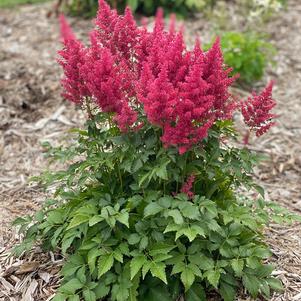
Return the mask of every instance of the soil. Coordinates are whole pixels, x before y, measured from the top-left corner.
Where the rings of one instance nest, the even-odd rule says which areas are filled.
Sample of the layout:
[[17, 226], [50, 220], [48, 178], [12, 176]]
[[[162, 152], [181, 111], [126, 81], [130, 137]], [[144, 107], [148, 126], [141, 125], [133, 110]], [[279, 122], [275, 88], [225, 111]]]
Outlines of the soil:
[[[20, 238], [10, 223], [17, 217], [34, 212], [41, 204], [46, 194], [37, 186], [28, 184], [28, 179], [32, 176], [37, 175], [47, 167], [41, 144], [44, 140], [58, 145], [70, 128], [81, 126], [86, 117], [71, 104], [64, 101], [60, 95], [61, 91], [59, 81], [62, 72], [55, 61], [57, 50], [60, 46], [59, 42], [57, 19], [45, 17], [52, 7], [52, 3], [23, 6], [17, 9], [0, 11], [0, 300], [46, 300], [54, 293], [59, 279], [58, 274], [62, 259], [56, 254], [43, 254], [38, 248], [30, 257], [18, 259], [8, 256], [8, 251]], [[270, 35], [271, 41], [278, 50], [276, 58], [277, 66], [268, 71], [260, 86], [272, 78], [276, 80], [274, 97], [277, 101], [276, 113], [278, 117], [277, 126], [273, 127], [269, 133], [259, 139], [251, 140], [250, 147], [268, 156], [268, 160], [256, 170], [256, 180], [266, 188], [267, 198], [276, 201], [297, 213], [301, 212], [301, 57], [301, 4], [299, 0], [288, 0], [288, 7], [267, 23], [262, 30]], [[277, 265], [275, 275], [281, 279], [285, 287], [284, 293], [273, 295], [272, 301], [294, 301], [301, 300], [301, 228], [299, 224], [278, 226], [272, 224], [267, 230], [267, 240], [273, 251], [272, 261]], [[212, 29], [210, 24], [201, 17], [185, 21], [187, 41], [191, 41], [195, 34], [209, 39]], [[71, 23], [78, 36], [82, 37], [91, 27], [91, 21], [72, 19]], [[238, 300], [250, 300], [242, 293]]]

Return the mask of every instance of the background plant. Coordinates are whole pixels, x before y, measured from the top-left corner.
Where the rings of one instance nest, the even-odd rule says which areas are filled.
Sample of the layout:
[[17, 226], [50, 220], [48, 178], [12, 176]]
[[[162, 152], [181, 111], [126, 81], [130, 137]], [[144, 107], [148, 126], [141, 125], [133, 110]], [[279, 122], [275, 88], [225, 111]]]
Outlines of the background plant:
[[25, 235], [24, 243], [16, 248], [17, 254], [30, 249], [37, 242], [45, 249], [59, 250], [67, 257], [62, 271], [63, 281], [54, 300], [164, 300], [175, 300], [182, 295], [187, 301], [206, 300], [206, 295], [211, 292], [219, 293], [224, 300], [233, 300], [241, 283], [254, 298], [260, 293], [268, 298], [272, 289], [281, 289], [281, 283], [270, 275], [274, 267], [264, 262], [272, 254], [263, 241], [263, 228], [272, 218], [276, 221], [290, 221], [292, 216], [274, 204], [266, 204], [261, 198], [249, 200], [240, 196], [235, 190], [243, 186], [263, 192], [252, 180], [251, 173], [257, 157], [247, 150], [234, 147], [229, 140], [237, 138], [231, 119], [235, 110], [241, 109], [247, 125], [260, 136], [273, 125], [271, 110], [276, 105], [271, 95], [272, 83], [260, 94], [254, 93], [249, 99], [239, 102], [230, 95], [228, 88], [235, 79], [228, 76], [230, 71], [225, 68], [218, 40], [208, 52], [201, 51], [198, 41], [192, 52], [186, 49], [181, 33], [175, 32], [172, 20], [169, 32], [164, 30], [162, 14], [158, 15], [153, 32], [137, 27], [129, 9], [120, 17], [101, 0], [101, 9], [97, 17], [95, 30], [90, 34], [91, 44], [88, 48], [77, 40], [63, 17], [61, 23], [64, 47], [59, 53], [64, 75], [62, 82], [65, 97], [83, 107], [88, 116], [86, 128], [73, 131], [78, 136], [68, 147], [48, 148], [48, 155], [53, 160], [62, 161], [68, 168], [55, 172], [47, 172], [38, 179], [47, 187], [55, 186], [56, 192], [45, 204], [44, 208], [33, 217], [20, 218], [16, 221]]
[[248, 1], [240, 0], [249, 12], [249, 14], [248, 18], [249, 18], [251, 22], [266, 21], [271, 17], [276, 14], [286, 6], [286, 0], [256, 0]]
[[276, 50], [273, 45], [266, 41], [263, 36], [254, 32], [247, 32], [243, 33], [237, 32], [226, 32], [221, 34], [221, 44], [224, 56], [225, 62], [227, 65], [232, 67], [234, 73], [239, 73], [240, 75], [239, 81], [249, 85], [261, 79], [262, 79], [267, 66], [274, 63], [273, 58], [276, 52]]
[[[127, 6], [131, 7], [132, 11], [146, 15], [154, 15], [158, 8], [162, 8], [168, 13], [176, 13], [182, 16], [186, 16], [190, 13], [201, 10], [214, 4], [213, 0], [149, 0], [111, 0], [107, 2], [121, 13]], [[90, 17], [94, 16], [98, 6], [98, 0], [72, 0], [70, 1], [66, 1], [64, 2], [67, 12], [73, 15], [78, 15], [86, 17]]]

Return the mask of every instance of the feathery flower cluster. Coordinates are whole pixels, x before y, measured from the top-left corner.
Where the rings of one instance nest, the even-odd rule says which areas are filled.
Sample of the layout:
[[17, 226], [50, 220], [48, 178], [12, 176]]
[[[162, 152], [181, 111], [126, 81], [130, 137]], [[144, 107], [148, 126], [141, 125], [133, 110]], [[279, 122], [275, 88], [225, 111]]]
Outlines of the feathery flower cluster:
[[82, 43], [76, 39], [70, 27], [66, 21], [63, 15], [60, 16], [61, 32], [61, 39], [64, 44], [64, 48], [58, 52], [61, 58], [57, 62], [63, 67], [64, 73], [64, 77], [61, 82], [64, 89], [62, 96], [69, 100], [76, 103], [81, 103], [83, 97], [90, 95], [84, 83], [84, 79], [82, 77], [80, 73], [80, 68], [84, 63], [84, 56], [86, 51]]
[[195, 177], [194, 175], [190, 175], [186, 181], [183, 185], [181, 189], [181, 193], [185, 193], [188, 197], [188, 198], [192, 199], [194, 196], [194, 194], [192, 190], [194, 181], [195, 181]]
[[241, 109], [244, 119], [245, 123], [249, 126], [251, 130], [255, 130], [256, 136], [261, 136], [270, 129], [270, 127], [274, 125], [273, 119], [277, 116], [270, 111], [275, 107], [276, 103], [274, 99], [272, 98], [272, 94], [273, 82], [271, 81], [261, 94], [257, 95], [254, 91], [251, 98], [250, 96], [246, 102], [242, 102]]
[[[232, 69], [225, 69], [219, 39], [208, 52], [203, 52], [197, 40], [193, 50], [188, 50], [184, 43], [182, 31], [176, 32], [174, 17], [171, 19], [169, 31], [165, 31], [164, 27], [163, 11], [159, 9], [153, 31], [147, 31], [146, 26], [142, 27], [137, 26], [129, 8], [127, 8], [124, 15], [119, 15], [103, 0], [99, 0], [99, 9], [95, 22], [95, 28], [90, 34], [90, 47], [85, 47], [75, 37], [65, 19], [61, 16], [61, 30], [65, 49], [59, 52], [61, 58], [60, 63], [64, 70], [64, 78], [62, 82], [65, 91], [64, 96], [73, 102], [80, 103], [87, 97], [96, 103], [101, 111], [114, 113], [114, 120], [123, 132], [142, 124], [145, 114], [149, 123], [162, 128], [162, 135], [161, 140], [166, 147], [177, 146], [181, 155], [206, 137], [210, 128], [218, 120], [232, 118], [233, 112], [238, 106], [231, 96], [228, 88], [236, 78], [228, 76]], [[257, 108], [256, 99], [248, 108]], [[251, 113], [250, 109], [244, 107], [243, 111]], [[249, 115], [249, 123], [253, 120]], [[260, 111], [256, 110], [257, 117]]]

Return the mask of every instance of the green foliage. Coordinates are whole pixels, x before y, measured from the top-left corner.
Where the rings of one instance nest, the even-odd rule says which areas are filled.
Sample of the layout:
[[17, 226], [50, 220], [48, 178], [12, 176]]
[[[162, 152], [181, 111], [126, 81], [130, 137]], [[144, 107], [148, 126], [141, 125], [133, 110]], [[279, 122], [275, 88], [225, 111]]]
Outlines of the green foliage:
[[254, 25], [256, 25], [255, 21], [256, 22], [264, 22], [270, 19], [270, 17], [282, 10], [282, 9], [286, 7], [288, 1], [284, 0], [237, 0], [239, 5], [243, 6], [244, 7], [248, 14], [248, 18], [252, 20]]
[[[162, 7], [166, 13], [170, 13], [174, 12], [182, 16], [186, 16], [190, 13], [197, 11], [200, 11], [206, 7], [213, 5], [214, 0], [152, 0], [109, 0], [108, 3], [113, 7], [117, 8], [122, 13], [127, 5], [135, 12], [140, 13], [147, 15], [154, 15], [159, 7]], [[94, 16], [98, 6], [98, 0], [73, 0], [67, 4], [67, 10], [73, 15], [80, 15], [86, 17], [90, 17]]]
[[[233, 67], [233, 74], [240, 73], [239, 81], [249, 85], [256, 81], [260, 80], [263, 76], [266, 68], [269, 64], [274, 63], [273, 58], [276, 52], [275, 48], [269, 43], [265, 41], [263, 37], [258, 34], [248, 32], [244, 33], [234, 32], [226, 32], [221, 35], [221, 44], [226, 65]], [[205, 46], [209, 48], [209, 45]]]
[[64, 1], [66, 2], [64, 6], [66, 6], [64, 8], [68, 13], [69, 14], [73, 16], [80, 16], [86, 18], [91, 18], [96, 15], [96, 14], [98, 7], [98, 0], [74, 0], [70, 1]]
[[[216, 290], [225, 301], [233, 300], [241, 283], [254, 298], [259, 294], [269, 298], [271, 289], [281, 290], [281, 282], [271, 276], [272, 266], [264, 263], [271, 253], [263, 241], [263, 227], [272, 219], [278, 222], [292, 220], [292, 216], [275, 204], [267, 204], [261, 198], [256, 201], [237, 196], [234, 190], [240, 186], [258, 189], [251, 179], [252, 167], [257, 157], [246, 149], [240, 149], [222, 144], [221, 137], [236, 138], [230, 121], [221, 122], [211, 130], [202, 148], [195, 148], [180, 156], [174, 148], [164, 149], [160, 141], [160, 129], [145, 126], [142, 130], [121, 135], [117, 128], [106, 126], [102, 115], [97, 115], [94, 121], [88, 121], [87, 130], [78, 130], [77, 143], [65, 148], [52, 148], [47, 144], [49, 158], [67, 163], [67, 169], [53, 173], [47, 172], [38, 179], [47, 187], [55, 185], [56, 192], [51, 200], [47, 200], [43, 209], [31, 218], [20, 218], [16, 221], [25, 237], [23, 244], [16, 248], [17, 254], [30, 249], [35, 242], [39, 242], [45, 250], [60, 250], [67, 258], [61, 272], [63, 280], [54, 300], [100, 300], [104, 298], [119, 301], [173, 301], [182, 295], [186, 301], [204, 301], [209, 291]], [[190, 174], [195, 174], [194, 197], [190, 199], [180, 191], [182, 184]]]

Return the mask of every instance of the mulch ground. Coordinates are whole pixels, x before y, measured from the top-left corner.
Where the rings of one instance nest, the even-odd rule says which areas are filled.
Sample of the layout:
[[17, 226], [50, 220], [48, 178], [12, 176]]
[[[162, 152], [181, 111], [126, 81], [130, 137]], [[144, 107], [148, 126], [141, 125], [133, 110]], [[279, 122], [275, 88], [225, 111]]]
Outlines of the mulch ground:
[[[49, 4], [24, 6], [17, 9], [0, 11], [0, 300], [48, 300], [54, 294], [59, 282], [58, 274], [63, 260], [58, 254], [44, 254], [38, 248], [28, 256], [18, 259], [9, 256], [9, 249], [21, 239], [11, 226], [11, 222], [15, 217], [33, 213], [41, 204], [45, 196], [39, 187], [28, 185], [28, 177], [41, 173], [47, 166], [40, 143], [44, 141], [58, 144], [69, 129], [83, 124], [85, 116], [72, 105], [64, 101], [60, 96], [59, 80], [61, 75], [61, 70], [55, 62], [56, 51], [60, 46], [58, 42], [58, 30], [57, 19], [45, 17], [52, 6]], [[265, 136], [258, 140], [251, 141], [251, 148], [267, 155], [269, 159], [255, 171], [257, 179], [266, 189], [268, 198], [275, 201], [300, 214], [301, 202], [301, 44], [301, 4], [299, 0], [288, 0], [288, 7], [267, 24], [262, 31], [270, 34], [271, 40], [278, 50], [276, 59], [277, 66], [268, 71], [261, 86], [271, 78], [276, 79], [275, 98], [278, 102], [276, 112], [279, 116], [277, 125]], [[267, 240], [273, 251], [272, 261], [277, 267], [274, 274], [284, 282], [285, 290], [284, 294], [275, 294], [271, 300], [276, 301], [301, 301], [301, 227], [297, 224], [287, 226], [271, 225], [267, 230]], [[198, 35], [208, 40], [213, 26], [200, 16], [185, 22], [187, 40], [191, 41], [193, 36]], [[77, 34], [82, 37], [91, 26], [91, 21], [75, 20], [71, 22]], [[238, 300], [250, 300], [242, 293]]]

